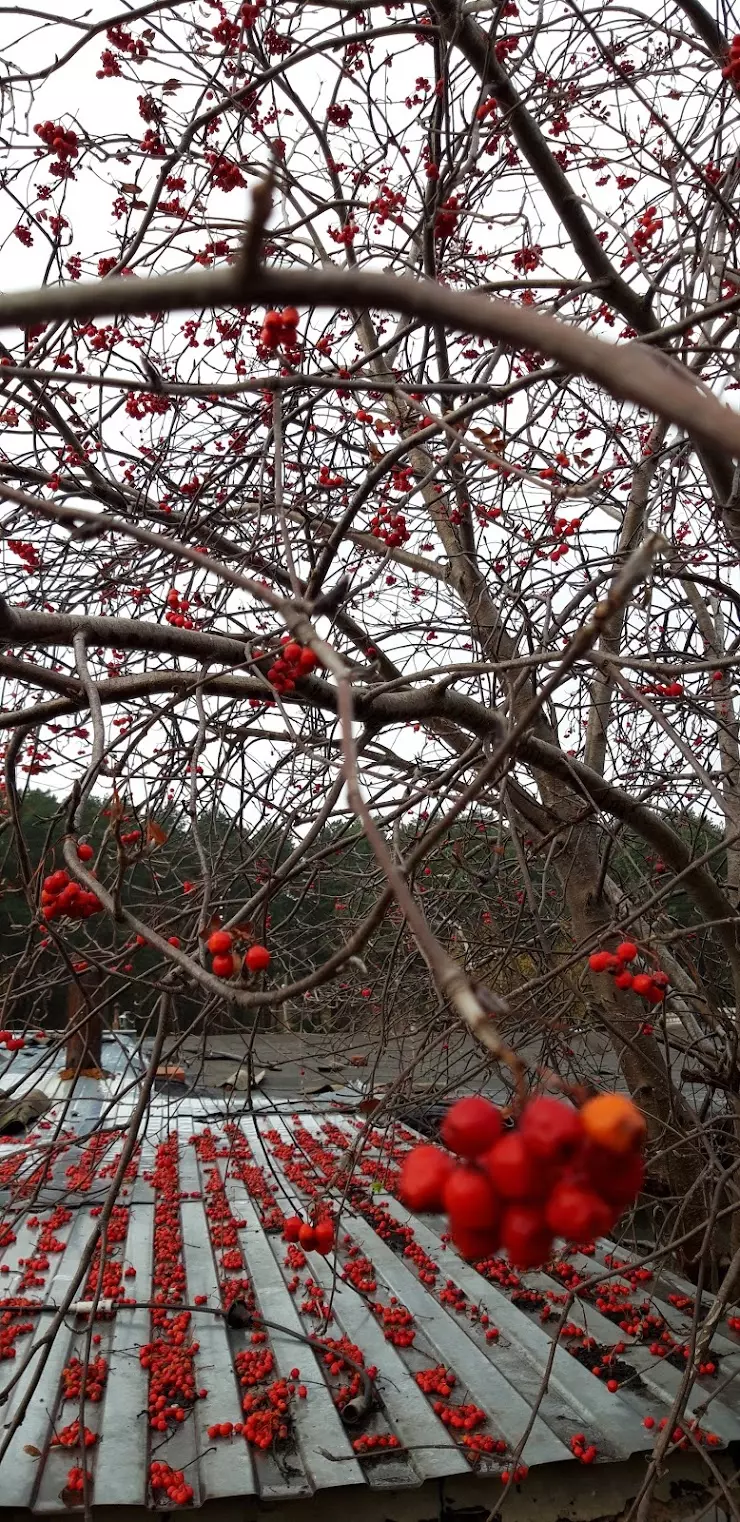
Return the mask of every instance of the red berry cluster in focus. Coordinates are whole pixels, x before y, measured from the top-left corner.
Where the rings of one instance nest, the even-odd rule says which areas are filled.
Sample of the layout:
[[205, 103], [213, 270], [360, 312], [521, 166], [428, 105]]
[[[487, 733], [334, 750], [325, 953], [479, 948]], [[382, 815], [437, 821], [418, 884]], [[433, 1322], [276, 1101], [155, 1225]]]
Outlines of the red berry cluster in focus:
[[193, 629], [197, 627], [195, 622], [189, 615], [190, 603], [189, 599], [182, 597], [174, 587], [167, 592], [167, 611], [165, 615], [165, 621], [172, 626], [187, 629]]
[[636, 227], [632, 233], [632, 239], [639, 252], [643, 252], [650, 247], [653, 238], [663, 225], [663, 221], [658, 215], [655, 206], [648, 206], [640, 216]]
[[281, 312], [274, 310], [269, 310], [266, 314], [260, 334], [260, 342], [268, 351], [275, 352], [278, 348], [289, 349], [296, 345], [296, 331], [299, 318], [299, 313], [295, 307], [289, 306]]
[[304, 1252], [314, 1251], [325, 1257], [335, 1246], [336, 1236], [334, 1222], [330, 1219], [321, 1219], [314, 1224], [304, 1221], [297, 1215], [285, 1218], [283, 1229], [283, 1239], [290, 1243], [299, 1243]]
[[410, 537], [405, 518], [402, 512], [392, 512], [388, 505], [383, 505], [370, 521], [370, 530], [373, 537], [382, 541], [390, 547], [401, 547]]
[[[42, 915], [47, 921], [62, 916], [77, 920], [86, 919], [101, 911], [103, 907], [95, 893], [87, 890], [71, 879], [65, 870], [61, 869], [43, 879], [41, 905]], [[78, 854], [84, 848], [80, 847]]]
[[432, 1393], [448, 1398], [456, 1382], [456, 1377], [454, 1373], [443, 1365], [439, 1365], [417, 1372], [415, 1380], [420, 1389], [426, 1394]]
[[583, 1465], [590, 1465], [597, 1458], [598, 1451], [595, 1445], [587, 1443], [586, 1436], [582, 1433], [576, 1433], [570, 1440], [570, 1447], [573, 1454]]
[[432, 1145], [422, 1143], [406, 1156], [400, 1178], [401, 1197], [411, 1210], [443, 1211], [448, 1215], [451, 1238], [463, 1257], [484, 1258], [503, 1246], [512, 1265], [523, 1270], [540, 1265], [549, 1259], [555, 1237], [582, 1242], [610, 1231], [624, 1208], [635, 1200], [645, 1175], [641, 1153], [646, 1123], [629, 1098], [609, 1093], [588, 1101], [579, 1112], [558, 1099], [541, 1095], [528, 1100], [514, 1129], [505, 1130], [502, 1112], [483, 1097], [464, 1098], [451, 1107], [441, 1125], [442, 1140], [459, 1161]]
[[4, 1046], [8, 1052], [13, 1052], [25, 1048], [25, 1041], [23, 1037], [16, 1037], [11, 1030], [2, 1029], [0, 1032], [0, 1046]]
[[45, 123], [35, 125], [34, 132], [55, 155], [62, 161], [78, 156], [79, 150], [77, 134], [71, 129], [67, 129], [48, 119]]
[[629, 970], [628, 964], [634, 961], [638, 954], [638, 948], [633, 941], [624, 941], [617, 946], [615, 954], [603, 949], [593, 952], [589, 958], [589, 965], [592, 971], [597, 973], [608, 972], [614, 976], [615, 986], [623, 990], [630, 989], [651, 1004], [659, 1004], [664, 1000], [669, 983], [668, 975], [660, 969], [650, 973], [634, 973]]
[[[239, 967], [233, 952], [233, 934], [226, 930], [216, 930], [210, 936], [207, 942], [207, 948], [212, 956], [212, 970], [215, 976], [224, 979], [231, 978]], [[244, 957], [244, 962], [250, 973], [256, 974], [267, 969], [271, 961], [271, 956], [267, 948], [258, 943], [249, 947]]]
[[400, 1439], [393, 1433], [377, 1433], [362, 1435], [354, 1439], [352, 1444], [353, 1450], [357, 1453], [366, 1453], [376, 1451], [380, 1449], [397, 1449], [401, 1447]]
[[442, 1399], [432, 1403], [435, 1414], [439, 1417], [443, 1424], [456, 1430], [460, 1430], [469, 1432], [486, 1423], [487, 1417], [485, 1410], [472, 1403], [463, 1403], [459, 1405], [447, 1405]]
[[149, 1477], [152, 1490], [155, 1494], [160, 1491], [171, 1501], [176, 1504], [186, 1504], [193, 1499], [193, 1487], [185, 1481], [183, 1472], [179, 1470], [174, 1470], [166, 1462], [155, 1460], [150, 1463]]
[[309, 674], [318, 665], [317, 658], [311, 649], [286, 636], [283, 641], [281, 652], [267, 672], [267, 679], [279, 694], [294, 690], [297, 681]]
[[86, 1426], [81, 1429], [79, 1418], [76, 1418], [54, 1435], [51, 1446], [76, 1447], [81, 1445], [87, 1448], [96, 1444], [99, 1435]]

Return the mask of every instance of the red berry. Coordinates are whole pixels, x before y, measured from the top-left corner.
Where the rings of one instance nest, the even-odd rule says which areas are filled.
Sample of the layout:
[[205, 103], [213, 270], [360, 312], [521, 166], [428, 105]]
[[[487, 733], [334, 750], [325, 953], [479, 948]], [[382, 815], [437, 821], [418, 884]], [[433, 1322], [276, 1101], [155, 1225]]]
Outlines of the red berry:
[[555, 1187], [547, 1203], [545, 1214], [546, 1223], [553, 1234], [572, 1242], [583, 1242], [607, 1233], [612, 1224], [612, 1213], [596, 1193], [564, 1178]]
[[302, 652], [302, 646], [296, 642], [292, 641], [285, 645], [283, 651], [284, 658], [291, 663], [299, 662]]
[[589, 956], [589, 965], [592, 971], [597, 972], [603, 972], [613, 968], [616, 964], [616, 957], [611, 953], [605, 950], [600, 950], [593, 953]]
[[248, 967], [251, 972], [258, 972], [266, 969], [269, 965], [271, 960], [271, 956], [268, 950], [262, 945], [257, 944], [250, 947], [247, 951], [245, 959]]
[[324, 1220], [318, 1222], [314, 1230], [315, 1246], [315, 1250], [322, 1255], [326, 1255], [331, 1251], [335, 1244], [335, 1229], [332, 1221]]
[[624, 969], [614, 977], [614, 982], [615, 986], [621, 989], [630, 989], [633, 985], [633, 975], [626, 969]]
[[315, 1250], [316, 1244], [316, 1237], [314, 1229], [309, 1223], [303, 1222], [299, 1231], [299, 1242], [302, 1248], [307, 1252]]
[[539, 1167], [520, 1134], [515, 1131], [505, 1133], [490, 1151], [481, 1159], [481, 1163], [491, 1179], [496, 1193], [506, 1200], [522, 1200], [541, 1197], [547, 1193], [551, 1182], [547, 1170]]
[[283, 1232], [283, 1237], [288, 1242], [298, 1242], [301, 1226], [304, 1224], [298, 1215], [294, 1215], [284, 1219]]
[[588, 1143], [579, 1159], [580, 1168], [593, 1186], [608, 1204], [617, 1207], [623, 1207], [633, 1202], [643, 1187], [645, 1170], [642, 1156], [636, 1152], [617, 1158], [614, 1153], [593, 1143]]
[[537, 1207], [524, 1204], [510, 1204], [504, 1212], [502, 1223], [502, 1241], [510, 1262], [514, 1268], [527, 1269], [542, 1265], [549, 1258], [552, 1247], [552, 1238]]
[[644, 996], [650, 993], [654, 987], [653, 979], [649, 974], [643, 973], [639, 973], [633, 977], [633, 991], [639, 995]]
[[210, 953], [214, 955], [220, 955], [231, 951], [233, 942], [233, 938], [230, 932], [225, 930], [217, 930], [212, 933], [207, 942], [207, 948]]
[[619, 1387], [617, 1380], [612, 1378], [607, 1381], [606, 1387], [610, 1393], [616, 1393]]
[[[464, 1227], [451, 1222], [451, 1238], [459, 1254], [467, 1260], [478, 1260], [489, 1256], [497, 1251], [500, 1241], [499, 1230], [484, 1231]], [[492, 1335], [487, 1333], [488, 1340], [494, 1340]]]
[[402, 1166], [400, 1178], [400, 1193], [403, 1201], [412, 1211], [441, 1211], [443, 1207], [443, 1192], [444, 1186], [454, 1166], [450, 1158], [437, 1147], [425, 1144], [416, 1147], [408, 1154]]
[[167, 938], [169, 944], [176, 948], [180, 948], [180, 938], [176, 936], [171, 936]]
[[469, 1096], [458, 1101], [447, 1111], [440, 1128], [441, 1139], [450, 1150], [467, 1159], [473, 1159], [489, 1149], [501, 1135], [503, 1124], [500, 1110], [481, 1096]]
[[618, 959], [624, 962], [629, 962], [635, 959], [638, 954], [638, 947], [634, 942], [627, 940], [618, 945], [616, 949], [616, 955]]
[[83, 842], [77, 845], [77, 854], [80, 861], [87, 862], [93, 858], [94, 852], [92, 845], [86, 842]]
[[444, 1206], [453, 1226], [464, 1230], [491, 1231], [497, 1226], [500, 1212], [499, 1203], [493, 1190], [489, 1176], [480, 1169], [470, 1166], [461, 1166], [453, 1169], [445, 1184], [443, 1196]]
[[572, 1154], [582, 1139], [581, 1123], [578, 1112], [568, 1105], [549, 1096], [539, 1096], [529, 1101], [523, 1111], [519, 1128], [528, 1151], [538, 1159], [558, 1161]]
[[217, 955], [213, 957], [212, 970], [215, 976], [220, 978], [227, 979], [232, 977], [234, 972], [234, 957], [230, 954], [224, 955]]

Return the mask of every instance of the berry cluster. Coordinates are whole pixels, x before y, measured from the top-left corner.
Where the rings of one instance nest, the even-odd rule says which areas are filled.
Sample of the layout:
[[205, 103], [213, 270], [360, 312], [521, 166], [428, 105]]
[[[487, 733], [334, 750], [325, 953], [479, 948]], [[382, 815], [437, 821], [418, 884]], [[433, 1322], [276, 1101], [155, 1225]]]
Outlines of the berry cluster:
[[98, 1403], [102, 1398], [108, 1371], [107, 1361], [101, 1354], [85, 1366], [77, 1356], [73, 1355], [61, 1373], [62, 1391], [62, 1399], [66, 1401], [76, 1401], [81, 1399], [84, 1385], [84, 1399], [94, 1404]]
[[260, 342], [267, 350], [274, 352], [279, 348], [289, 349], [294, 347], [296, 343], [296, 331], [299, 318], [299, 313], [295, 307], [289, 306], [281, 312], [270, 310], [266, 313], [260, 335]]
[[[167, 1324], [166, 1330], [172, 1334], [173, 1342], [159, 1337], [141, 1346], [139, 1356], [140, 1365], [149, 1372], [149, 1425], [154, 1431], [167, 1432], [170, 1422], [183, 1423], [195, 1396], [194, 1354], [197, 1349], [197, 1344], [183, 1344], [189, 1323], [189, 1312], [184, 1312], [173, 1317]], [[181, 1344], [176, 1343], [178, 1338], [183, 1339]]]
[[304, 1221], [299, 1216], [295, 1215], [285, 1219], [283, 1227], [283, 1239], [290, 1243], [298, 1243], [305, 1252], [314, 1251], [325, 1257], [335, 1247], [336, 1236], [334, 1222], [329, 1219], [322, 1219], [314, 1224]]
[[658, 217], [655, 206], [649, 206], [640, 216], [637, 226], [632, 233], [632, 239], [639, 252], [643, 252], [650, 247], [653, 238], [663, 225], [662, 219]]
[[731, 41], [728, 59], [721, 72], [723, 78], [732, 80], [736, 84], [740, 83], [740, 35], [734, 35]]
[[434, 224], [434, 237], [439, 240], [448, 238], [455, 233], [459, 220], [459, 198], [452, 195], [441, 204], [436, 214]]
[[405, 1159], [400, 1178], [401, 1197], [410, 1209], [446, 1212], [452, 1240], [464, 1258], [484, 1258], [503, 1246], [512, 1265], [524, 1269], [541, 1265], [550, 1257], [554, 1237], [582, 1242], [610, 1231], [624, 1207], [635, 1200], [643, 1181], [642, 1146], [646, 1130], [643, 1118], [628, 1098], [609, 1093], [590, 1100], [578, 1111], [553, 1097], [539, 1096], [528, 1100], [514, 1129], [505, 1131], [502, 1111], [481, 1097], [462, 1098], [447, 1113], [441, 1125], [441, 1139], [460, 1161], [428, 1143], [414, 1148]]
[[459, 1405], [448, 1405], [443, 1400], [433, 1401], [433, 1409], [444, 1425], [456, 1430], [469, 1432], [486, 1423], [487, 1419], [486, 1411], [472, 1403], [463, 1403]]
[[153, 1492], [161, 1491], [170, 1501], [176, 1504], [186, 1504], [193, 1499], [193, 1487], [185, 1481], [182, 1471], [172, 1469], [166, 1462], [153, 1460], [150, 1465], [149, 1476], [150, 1484]]
[[[581, 526], [581, 520], [577, 518], [570, 521], [559, 517], [553, 524], [553, 531], [558, 542], [550, 553], [550, 559], [553, 563], [569, 553], [570, 547], [566, 541], [567, 537], [575, 533]], [[567, 456], [560, 454], [555, 457], [559, 463], [567, 465], [568, 461]], [[540, 476], [545, 475], [545, 471], [541, 471]]]
[[15, 1342], [35, 1330], [34, 1322], [20, 1319], [24, 1311], [36, 1303], [24, 1296], [9, 1296], [0, 1298], [0, 1362], [16, 1358]]
[[353, 1450], [357, 1453], [366, 1453], [384, 1449], [397, 1449], [401, 1447], [400, 1439], [393, 1433], [378, 1433], [374, 1434], [364, 1434], [354, 1439], [352, 1444]]
[[[671, 1441], [680, 1446], [683, 1451], [687, 1451], [690, 1446], [690, 1441], [687, 1435], [688, 1431], [692, 1433], [695, 1443], [711, 1447], [720, 1446], [721, 1439], [716, 1433], [702, 1429], [695, 1418], [691, 1418], [687, 1424], [687, 1431], [680, 1426], [674, 1427], [671, 1434]], [[656, 1429], [660, 1432], [664, 1431], [668, 1425], [668, 1418], [663, 1417], [656, 1423], [655, 1417], [648, 1415], [643, 1420], [643, 1427], [648, 1430]]]
[[433, 1393], [448, 1398], [456, 1382], [456, 1375], [442, 1364], [417, 1372], [415, 1380], [420, 1389], [426, 1394]]
[[187, 629], [193, 629], [197, 627], [195, 622], [188, 614], [190, 607], [189, 599], [182, 597], [174, 587], [167, 592], [167, 611], [165, 615], [165, 621], [172, 626]]
[[287, 636], [283, 640], [280, 654], [267, 671], [267, 679], [279, 694], [294, 690], [297, 680], [308, 675], [318, 665], [317, 658], [313, 651]]
[[370, 521], [370, 530], [373, 537], [382, 541], [390, 547], [401, 547], [410, 537], [404, 515], [399, 511], [394, 513], [387, 505], [383, 505]]
[[12, 539], [7, 541], [9, 549], [21, 559], [27, 571], [32, 572], [37, 569], [40, 563], [39, 553], [35, 545], [30, 542]]
[[76, 133], [71, 129], [66, 129], [50, 120], [44, 123], [35, 125], [34, 132], [44, 143], [62, 161], [75, 157], [79, 154], [78, 138]]
[[66, 1490], [73, 1492], [83, 1492], [86, 1482], [89, 1487], [92, 1483], [92, 1474], [79, 1466], [73, 1466], [68, 1470]]
[[243, 1349], [236, 1354], [235, 1361], [235, 1367], [241, 1387], [247, 1390], [265, 1381], [272, 1373], [274, 1369], [274, 1355], [268, 1347], [262, 1347], [258, 1351], [253, 1348]]
[[598, 1451], [595, 1445], [587, 1443], [586, 1436], [582, 1433], [578, 1433], [573, 1435], [570, 1441], [570, 1447], [573, 1454], [583, 1465], [590, 1465], [596, 1459]]
[[657, 695], [664, 697], [675, 698], [683, 696], [684, 692], [683, 684], [677, 680], [669, 683], [664, 683], [643, 684], [638, 689], [641, 693]]
[[[274, 1371], [274, 1356], [269, 1348], [261, 1346], [258, 1351], [253, 1348], [240, 1350], [233, 1361], [241, 1389], [246, 1390], [241, 1403], [245, 1420], [232, 1423], [220, 1423], [209, 1429], [209, 1437], [224, 1437], [241, 1434], [247, 1442], [262, 1450], [266, 1450], [278, 1439], [286, 1439], [289, 1433], [290, 1399], [297, 1392], [293, 1380], [299, 1378], [299, 1369], [291, 1370], [290, 1383], [284, 1378], [277, 1378], [264, 1388], [259, 1389]], [[266, 1333], [252, 1333], [252, 1343], [266, 1340]], [[306, 1387], [301, 1385], [297, 1391], [299, 1398], [306, 1398]]]
[[76, 1447], [81, 1445], [87, 1448], [95, 1445], [98, 1439], [98, 1435], [86, 1426], [81, 1429], [79, 1418], [76, 1418], [54, 1435], [51, 1446]]
[[[216, 977], [227, 979], [232, 977], [238, 969], [239, 965], [233, 953], [233, 936], [228, 930], [216, 930], [210, 936], [207, 942], [207, 948], [212, 957], [212, 971]], [[256, 974], [267, 969], [272, 961], [268, 949], [258, 943], [248, 948], [243, 961], [250, 973]]]
[[601, 948], [589, 956], [589, 965], [592, 971], [599, 973], [608, 972], [614, 976], [615, 987], [625, 990], [630, 989], [651, 1004], [659, 1004], [664, 1000], [669, 982], [668, 974], [659, 969], [651, 973], [632, 973], [627, 966], [638, 956], [638, 948], [634, 942], [624, 941], [617, 946], [615, 954]]
[[[66, 916], [71, 919], [86, 919], [101, 911], [103, 907], [95, 893], [87, 890], [71, 879], [65, 870], [61, 869], [44, 878], [42, 886], [41, 903], [42, 915], [47, 921], [62, 916]], [[83, 845], [78, 848], [78, 853], [84, 861], [89, 858], [80, 854], [84, 851], [92, 853], [92, 848]]]
[[11, 1030], [0, 1029], [0, 1046], [4, 1046], [8, 1052], [13, 1052], [25, 1048], [25, 1041], [23, 1037], [16, 1037]]

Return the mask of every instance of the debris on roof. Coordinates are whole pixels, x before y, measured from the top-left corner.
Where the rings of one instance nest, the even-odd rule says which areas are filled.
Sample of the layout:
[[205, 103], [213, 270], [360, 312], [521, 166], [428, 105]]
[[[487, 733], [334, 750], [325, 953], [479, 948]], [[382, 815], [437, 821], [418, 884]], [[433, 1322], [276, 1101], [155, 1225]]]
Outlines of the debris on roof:
[[[123, 1083], [104, 1123], [82, 1138], [68, 1129], [60, 1143], [5, 1145], [0, 1152], [0, 1399], [0, 1489], [3, 1505], [47, 1513], [82, 1505], [187, 1508], [241, 1496], [272, 1504], [348, 1487], [397, 1491], [469, 1475], [501, 1488], [521, 1483], [529, 1470], [546, 1465], [596, 1467], [648, 1454], [665, 1423], [689, 1356], [694, 1289], [602, 1242], [570, 1249], [541, 1272], [520, 1275], [500, 1256], [465, 1264], [447, 1241], [439, 1217], [414, 1217], [398, 1202], [398, 1165], [418, 1137], [404, 1126], [366, 1131], [359, 1116], [324, 1109], [243, 1111], [236, 1100], [208, 1125], [204, 1103], [152, 1095], [146, 1132], [127, 1162], [122, 1150], [136, 1095]], [[676, 1452], [721, 1450], [740, 1434], [740, 1318], [729, 1314], [721, 1324], [672, 1443]], [[346, 1187], [334, 1254], [308, 1253], [282, 1235], [286, 1216], [334, 1211]], [[66, 1297], [71, 1309], [61, 1317], [45, 1362], [27, 1353], [51, 1326]]]

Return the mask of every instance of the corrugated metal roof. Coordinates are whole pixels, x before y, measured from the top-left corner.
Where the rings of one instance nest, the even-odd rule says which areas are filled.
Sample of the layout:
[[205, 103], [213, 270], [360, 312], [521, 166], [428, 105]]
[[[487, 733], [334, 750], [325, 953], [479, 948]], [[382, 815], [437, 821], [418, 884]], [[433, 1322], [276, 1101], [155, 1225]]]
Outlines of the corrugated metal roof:
[[[651, 1451], [655, 1436], [643, 1419], [665, 1415], [679, 1387], [695, 1292], [669, 1275], [638, 1268], [620, 1251], [618, 1273], [607, 1243], [586, 1254], [571, 1250], [543, 1272], [518, 1275], [500, 1257], [466, 1265], [443, 1239], [440, 1219], [410, 1216], [396, 1197], [398, 1163], [416, 1136], [402, 1126], [362, 1136], [364, 1121], [350, 1112], [269, 1108], [247, 1113], [192, 1096], [181, 1102], [153, 1096], [144, 1138], [120, 1192], [103, 1259], [102, 1292], [130, 1300], [94, 1319], [70, 1313], [42, 1358], [37, 1355], [0, 1408], [0, 1502], [55, 1513], [82, 1499], [67, 1489], [69, 1467], [82, 1462], [80, 1449], [54, 1443], [81, 1412], [79, 1398], [66, 1398], [78, 1359], [92, 1365], [82, 1417], [95, 1439], [83, 1456], [94, 1506], [174, 1505], [161, 1487], [152, 1489], [152, 1461], [182, 1474], [189, 1506], [240, 1495], [271, 1502], [349, 1486], [397, 1490], [472, 1472], [492, 1477], [507, 1469], [525, 1433], [522, 1464], [576, 1464], [570, 1443], [578, 1433], [596, 1448], [596, 1464]], [[0, 1390], [7, 1388], [68, 1290], [110, 1181], [137, 1095], [122, 1073], [118, 1094], [106, 1095], [107, 1133], [94, 1129], [59, 1154], [38, 1151], [48, 1132], [0, 1153], [0, 1296], [25, 1296], [46, 1306], [44, 1313], [0, 1310]], [[698, 1379], [686, 1409], [723, 1446], [740, 1433], [740, 1340], [723, 1324], [713, 1343], [714, 1374]], [[336, 1259], [289, 1248], [280, 1234], [283, 1214], [304, 1213], [317, 1189], [337, 1200], [350, 1171], [353, 1178], [342, 1211]], [[345, 1427], [340, 1409], [352, 1387], [353, 1368], [342, 1363], [342, 1350], [377, 1370], [371, 1407], [358, 1427]], [[273, 1440], [263, 1449], [241, 1435], [209, 1436], [209, 1427], [246, 1420], [244, 1397], [272, 1414]], [[233, 1328], [218, 1311], [234, 1297], [250, 1303], [257, 1325]], [[289, 1333], [333, 1339], [333, 1352], [295, 1340]], [[168, 1300], [164, 1327], [155, 1327], [150, 1300]], [[97, 1283], [94, 1269], [85, 1275], [75, 1298], [89, 1298]], [[38, 1378], [22, 1422], [7, 1440], [36, 1373]], [[567, 1296], [578, 1288], [560, 1336], [556, 1335]], [[591, 1283], [611, 1268], [613, 1276], [597, 1291]], [[255, 1375], [248, 1354], [267, 1357]], [[158, 1381], [161, 1367], [174, 1382], [170, 1391]], [[423, 1387], [444, 1382], [448, 1392]]]

